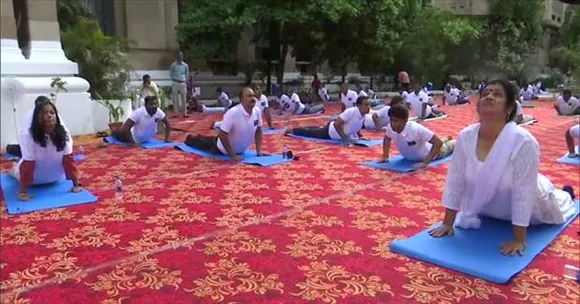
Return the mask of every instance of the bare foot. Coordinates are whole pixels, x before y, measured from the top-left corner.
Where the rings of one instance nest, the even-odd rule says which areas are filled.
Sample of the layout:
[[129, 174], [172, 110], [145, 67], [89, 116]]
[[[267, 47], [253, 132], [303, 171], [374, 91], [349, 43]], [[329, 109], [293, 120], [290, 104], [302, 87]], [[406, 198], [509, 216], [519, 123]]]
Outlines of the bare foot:
[[78, 186], [73, 186], [73, 189], [72, 187], [71, 192], [76, 193], [78, 193], [82, 191], [83, 189], [82, 187]]

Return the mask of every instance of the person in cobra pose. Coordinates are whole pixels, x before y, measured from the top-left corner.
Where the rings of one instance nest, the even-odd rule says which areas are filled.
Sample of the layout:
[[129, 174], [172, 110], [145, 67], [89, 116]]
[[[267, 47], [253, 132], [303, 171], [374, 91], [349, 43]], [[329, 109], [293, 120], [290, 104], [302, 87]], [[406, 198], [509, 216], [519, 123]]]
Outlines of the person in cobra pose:
[[73, 156], [73, 140], [67, 128], [61, 123], [56, 106], [50, 101], [41, 102], [36, 104], [28, 132], [21, 132], [19, 136], [19, 143], [22, 154], [22, 157], [12, 170], [11, 175], [15, 178], [19, 180], [19, 187], [18, 200], [27, 201], [33, 198], [26, 192], [30, 186], [34, 185], [55, 183], [65, 178], [72, 181], [73, 186], [71, 192], [79, 192], [82, 190], [81, 185], [78, 180], [78, 173]]
[[526, 248], [526, 234], [528, 225], [545, 224], [561, 224], [575, 214], [574, 193], [570, 186], [565, 187], [565, 191], [555, 188], [548, 178], [539, 173], [540, 153], [539, 144], [530, 132], [519, 126], [513, 121], [516, 114], [516, 92], [513, 85], [503, 80], [495, 80], [488, 83], [477, 105], [480, 122], [467, 127], [460, 132], [447, 176], [442, 200], [445, 211], [443, 224], [429, 232], [434, 237], [453, 236], [455, 225], [465, 229], [479, 229], [481, 224], [478, 216], [483, 215], [501, 220], [510, 221], [513, 227], [513, 238], [500, 245], [500, 251], [506, 255], [522, 255]]

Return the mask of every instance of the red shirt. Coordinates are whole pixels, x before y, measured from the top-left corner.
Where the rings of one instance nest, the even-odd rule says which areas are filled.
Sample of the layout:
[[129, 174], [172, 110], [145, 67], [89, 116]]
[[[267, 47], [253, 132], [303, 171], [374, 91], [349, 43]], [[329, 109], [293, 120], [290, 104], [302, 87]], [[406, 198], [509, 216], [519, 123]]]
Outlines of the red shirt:
[[400, 71], [398, 75], [399, 83], [404, 84], [406, 84], [410, 83], [410, 80], [407, 72], [403, 71]]
[[320, 89], [322, 86], [321, 81], [318, 79], [314, 79], [311, 84], [312, 88], [316, 90]]

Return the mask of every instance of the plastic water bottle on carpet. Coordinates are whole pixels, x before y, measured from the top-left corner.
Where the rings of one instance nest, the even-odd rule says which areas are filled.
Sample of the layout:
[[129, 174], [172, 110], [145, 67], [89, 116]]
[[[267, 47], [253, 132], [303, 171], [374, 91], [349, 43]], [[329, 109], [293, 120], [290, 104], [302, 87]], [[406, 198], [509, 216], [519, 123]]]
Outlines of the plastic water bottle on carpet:
[[570, 265], [565, 265], [564, 270], [564, 274], [563, 276], [568, 279], [575, 280], [579, 282], [580, 282], [580, 269], [574, 266]]
[[83, 160], [85, 156], [84, 155], [84, 147], [81, 145], [79, 145], [78, 152], [78, 159], [82, 160], [82, 158]]
[[115, 189], [115, 195], [116, 199], [122, 199], [123, 195], [122, 190], [122, 182], [120, 176], [116, 176], [115, 179], [114, 187]]

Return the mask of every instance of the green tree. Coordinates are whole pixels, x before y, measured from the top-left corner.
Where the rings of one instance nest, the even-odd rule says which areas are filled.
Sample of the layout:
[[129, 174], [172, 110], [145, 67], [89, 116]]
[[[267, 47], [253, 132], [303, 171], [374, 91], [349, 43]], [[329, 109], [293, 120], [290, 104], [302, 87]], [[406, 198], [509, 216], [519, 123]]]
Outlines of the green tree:
[[408, 70], [410, 70], [417, 80], [424, 81], [428, 80], [432, 82], [437, 86], [441, 86], [447, 79], [448, 75], [453, 72], [458, 73], [457, 66], [452, 66], [453, 56], [461, 51], [462, 45], [467, 40], [476, 39], [480, 36], [481, 30], [476, 22], [469, 18], [456, 16], [450, 11], [428, 6], [418, 11], [413, 19], [410, 23], [407, 32], [404, 33], [399, 57], [404, 59]]
[[576, 6], [571, 6], [567, 9], [565, 20], [559, 31], [556, 43], [550, 53], [550, 65], [565, 73], [569, 71], [574, 75], [577, 80], [580, 80], [580, 7]]
[[71, 27], [80, 23], [82, 19], [87, 19], [94, 18], [84, 5], [82, 0], [57, 0], [57, 15], [60, 28], [61, 31], [66, 31]]

